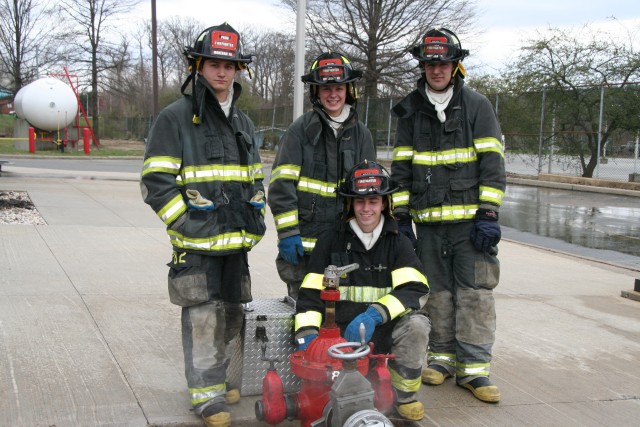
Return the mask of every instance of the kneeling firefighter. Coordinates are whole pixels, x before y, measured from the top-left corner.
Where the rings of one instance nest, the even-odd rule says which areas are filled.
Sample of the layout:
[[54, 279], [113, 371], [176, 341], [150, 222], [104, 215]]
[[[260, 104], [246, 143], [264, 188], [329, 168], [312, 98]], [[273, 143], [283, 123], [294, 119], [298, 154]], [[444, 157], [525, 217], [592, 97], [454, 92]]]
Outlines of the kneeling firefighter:
[[384, 168], [374, 162], [365, 160], [351, 169], [345, 182], [337, 190], [345, 198], [343, 216], [338, 230], [325, 233], [318, 239], [311, 258], [309, 269], [300, 289], [295, 318], [295, 335], [299, 350], [305, 349], [318, 335], [325, 310], [320, 294], [323, 288], [323, 274], [327, 265], [344, 266], [355, 263], [361, 267], [340, 279], [340, 300], [336, 302], [336, 323], [347, 341], [358, 342], [360, 323], [365, 324], [365, 342], [373, 342], [375, 353], [395, 353], [395, 359], [388, 362], [396, 401], [395, 408], [401, 417], [411, 420], [421, 420], [425, 414], [423, 404], [415, 399], [421, 384], [421, 371], [430, 329], [429, 319], [421, 309], [427, 302], [429, 287], [420, 262], [409, 239], [398, 231], [397, 225], [391, 214], [391, 195], [396, 189]]

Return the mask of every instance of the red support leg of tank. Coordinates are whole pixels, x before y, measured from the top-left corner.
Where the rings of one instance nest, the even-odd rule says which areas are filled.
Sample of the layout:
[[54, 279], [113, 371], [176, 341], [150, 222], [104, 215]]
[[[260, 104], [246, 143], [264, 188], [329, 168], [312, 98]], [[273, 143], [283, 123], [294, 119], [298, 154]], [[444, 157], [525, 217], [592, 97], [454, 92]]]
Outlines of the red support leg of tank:
[[87, 126], [90, 131], [92, 137], [96, 147], [100, 147], [99, 141], [95, 134], [80, 100], [79, 95], [76, 88], [73, 84], [70, 76], [65, 66], [64, 71], [66, 76], [75, 95], [78, 102], [79, 109], [81, 112], [85, 120]]

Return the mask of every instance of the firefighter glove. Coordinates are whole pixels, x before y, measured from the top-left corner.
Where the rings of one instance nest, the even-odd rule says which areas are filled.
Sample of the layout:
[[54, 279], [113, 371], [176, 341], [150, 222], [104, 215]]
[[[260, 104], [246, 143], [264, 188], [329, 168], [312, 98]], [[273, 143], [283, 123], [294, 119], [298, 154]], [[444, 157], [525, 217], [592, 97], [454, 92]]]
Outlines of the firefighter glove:
[[284, 260], [290, 264], [294, 265], [298, 265], [299, 259], [304, 255], [304, 251], [301, 238], [299, 234], [295, 235], [284, 238], [279, 241], [278, 246], [279, 251], [280, 255]]
[[495, 247], [499, 242], [501, 238], [501, 230], [498, 221], [498, 212], [488, 209], [480, 208], [476, 213], [476, 217], [470, 233], [470, 238], [472, 242], [477, 250], [489, 253], [495, 253]]
[[262, 210], [265, 206], [264, 193], [263, 191], [258, 191], [251, 199], [248, 203], [256, 209], [258, 210]]
[[377, 309], [371, 306], [364, 312], [359, 315], [350, 322], [345, 331], [345, 339], [350, 342], [361, 342], [360, 331], [360, 324], [364, 324], [365, 330], [364, 344], [369, 343], [373, 334], [375, 327], [383, 322], [382, 316]]
[[309, 345], [314, 339], [318, 337], [318, 334], [314, 333], [313, 333], [300, 338], [296, 339], [297, 345], [297, 350], [306, 350]]
[[207, 211], [211, 211], [215, 210], [215, 204], [211, 200], [204, 198], [197, 190], [189, 189], [186, 192], [188, 199], [188, 205], [190, 209], [195, 210]]
[[412, 219], [409, 213], [396, 214], [395, 218], [398, 224], [398, 228], [401, 233], [408, 237], [412, 244], [414, 248], [417, 246], [417, 239], [414, 232], [412, 224]]

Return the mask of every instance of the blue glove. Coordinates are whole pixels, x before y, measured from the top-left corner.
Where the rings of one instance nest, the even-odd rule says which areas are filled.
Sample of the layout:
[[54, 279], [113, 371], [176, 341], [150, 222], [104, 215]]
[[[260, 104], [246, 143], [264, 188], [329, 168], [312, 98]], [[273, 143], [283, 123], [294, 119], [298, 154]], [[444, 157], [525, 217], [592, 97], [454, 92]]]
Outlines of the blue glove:
[[248, 203], [254, 208], [257, 210], [262, 210], [265, 206], [265, 202], [263, 201], [249, 201]]
[[314, 333], [315, 334], [310, 334], [296, 340], [297, 342], [297, 350], [306, 350], [309, 345], [314, 339], [318, 337], [318, 334]]
[[281, 256], [284, 260], [290, 264], [294, 265], [298, 265], [299, 260], [304, 254], [304, 250], [302, 245], [302, 241], [300, 235], [298, 234], [281, 239], [278, 244], [278, 248]]
[[197, 204], [189, 200], [188, 202], [188, 206], [190, 210], [209, 211], [214, 211], [215, 209], [215, 203], [211, 202], [207, 204]]
[[476, 250], [488, 253], [495, 253], [494, 247], [498, 244], [501, 238], [501, 230], [498, 221], [498, 213], [492, 210], [480, 208], [477, 212], [475, 221], [470, 233], [470, 238]]
[[359, 332], [360, 324], [363, 323], [365, 327], [365, 343], [369, 343], [373, 334], [375, 327], [383, 322], [383, 319], [380, 312], [370, 305], [365, 312], [359, 315], [350, 322], [345, 331], [344, 338], [350, 342], [360, 342], [360, 334]]
[[398, 214], [395, 218], [398, 224], [399, 232], [403, 234], [408, 237], [412, 244], [414, 248], [417, 246], [417, 239], [413, 230], [412, 221], [410, 214], [406, 213]]

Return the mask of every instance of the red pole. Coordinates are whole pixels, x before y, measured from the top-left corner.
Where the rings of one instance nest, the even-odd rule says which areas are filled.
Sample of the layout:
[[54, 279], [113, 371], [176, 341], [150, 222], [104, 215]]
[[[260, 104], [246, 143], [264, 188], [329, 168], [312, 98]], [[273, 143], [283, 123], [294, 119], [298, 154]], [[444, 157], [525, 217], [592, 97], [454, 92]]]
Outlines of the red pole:
[[29, 139], [29, 152], [31, 153], [35, 153], [35, 130], [33, 127], [29, 127], [28, 131]]
[[83, 128], [84, 148], [84, 153], [86, 154], [90, 154], [90, 133], [88, 128]]

